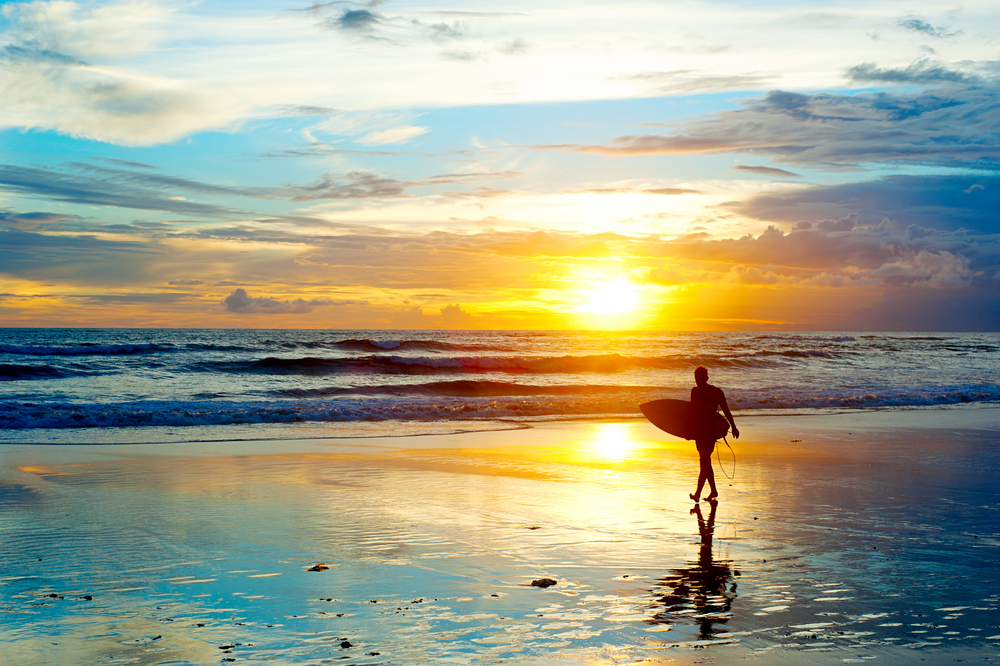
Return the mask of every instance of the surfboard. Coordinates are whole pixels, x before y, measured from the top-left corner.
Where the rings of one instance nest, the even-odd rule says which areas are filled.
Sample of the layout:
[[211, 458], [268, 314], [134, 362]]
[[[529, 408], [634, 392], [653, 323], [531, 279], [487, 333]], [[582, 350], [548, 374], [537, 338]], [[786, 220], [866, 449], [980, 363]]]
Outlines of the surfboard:
[[[674, 399], [661, 399], [644, 403], [639, 406], [645, 417], [654, 425], [669, 434], [688, 440], [696, 440], [697, 426], [691, 412], [691, 403], [687, 401]], [[729, 433], [729, 424], [723, 414], [714, 413], [716, 439], [721, 439]]]

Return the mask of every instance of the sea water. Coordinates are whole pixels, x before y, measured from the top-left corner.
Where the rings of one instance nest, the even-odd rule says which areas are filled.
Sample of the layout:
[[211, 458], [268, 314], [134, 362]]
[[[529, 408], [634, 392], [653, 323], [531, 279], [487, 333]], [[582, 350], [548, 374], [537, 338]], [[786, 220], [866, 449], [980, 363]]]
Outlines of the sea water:
[[745, 412], [902, 408], [1000, 400], [1000, 333], [877, 333], [457, 331], [92, 329], [0, 329], [0, 442], [191, 441], [205, 439], [286, 438], [358, 433], [412, 432], [418, 424], [482, 426], [563, 418], [637, 416], [639, 403], [661, 397], [687, 398], [695, 366], [707, 366], [712, 383], [725, 389], [732, 409]]

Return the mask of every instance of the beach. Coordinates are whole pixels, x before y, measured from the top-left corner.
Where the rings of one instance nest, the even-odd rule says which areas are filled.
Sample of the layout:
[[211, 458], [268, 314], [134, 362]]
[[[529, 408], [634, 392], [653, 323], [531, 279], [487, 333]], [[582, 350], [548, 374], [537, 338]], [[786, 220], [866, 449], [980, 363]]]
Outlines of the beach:
[[695, 448], [635, 418], [509, 422], [471, 432], [411, 429], [408, 436], [76, 446], [9, 443], [0, 448], [0, 625], [3, 664], [77, 663], [192, 664], [237, 662], [399, 664], [426, 663], [769, 663], [984, 663], [1000, 661], [1000, 509], [997, 491], [999, 412], [990, 402], [963, 406], [810, 414], [735, 414], [743, 436], [730, 450], [723, 442], [715, 466], [721, 497], [717, 506], [689, 501], [698, 472]]

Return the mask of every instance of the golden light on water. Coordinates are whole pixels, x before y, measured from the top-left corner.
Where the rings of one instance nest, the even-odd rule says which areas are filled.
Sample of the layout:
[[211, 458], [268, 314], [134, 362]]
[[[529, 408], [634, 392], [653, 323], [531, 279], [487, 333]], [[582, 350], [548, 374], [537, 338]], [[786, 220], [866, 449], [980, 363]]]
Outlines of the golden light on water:
[[631, 438], [628, 425], [621, 423], [603, 423], [597, 425], [595, 429], [595, 437], [591, 445], [596, 458], [614, 462], [620, 462], [629, 458], [636, 451], [637, 443]]

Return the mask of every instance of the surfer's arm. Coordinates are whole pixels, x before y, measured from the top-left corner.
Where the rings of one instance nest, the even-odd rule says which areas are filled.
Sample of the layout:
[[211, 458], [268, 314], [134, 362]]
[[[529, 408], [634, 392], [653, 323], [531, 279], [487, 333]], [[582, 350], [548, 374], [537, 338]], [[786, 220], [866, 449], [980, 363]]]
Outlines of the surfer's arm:
[[719, 389], [719, 404], [732, 429], [733, 436], [737, 439], [739, 438], [739, 430], [736, 425], [728, 405], [724, 392]]

